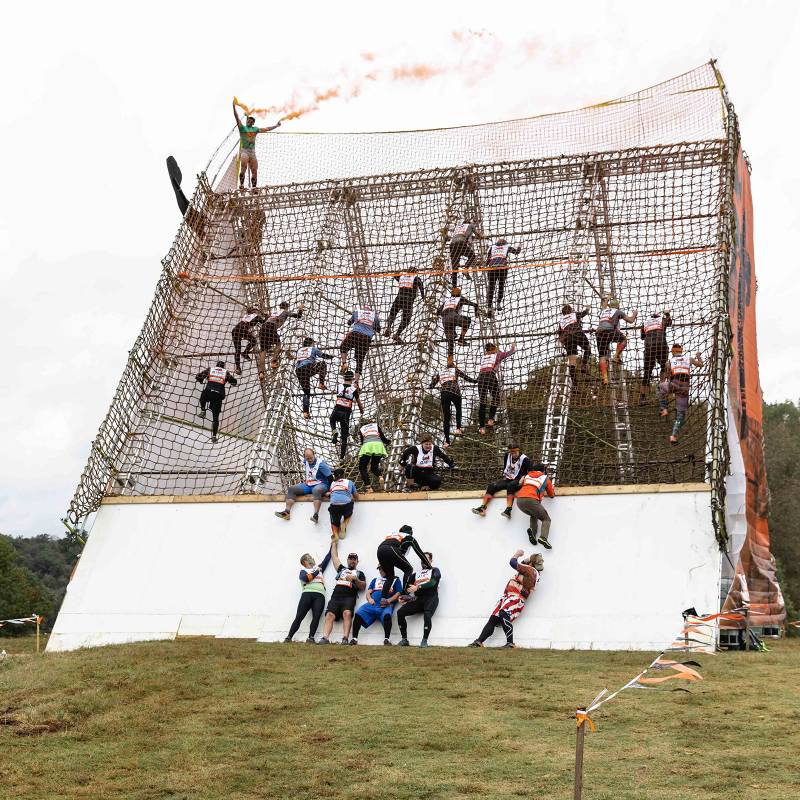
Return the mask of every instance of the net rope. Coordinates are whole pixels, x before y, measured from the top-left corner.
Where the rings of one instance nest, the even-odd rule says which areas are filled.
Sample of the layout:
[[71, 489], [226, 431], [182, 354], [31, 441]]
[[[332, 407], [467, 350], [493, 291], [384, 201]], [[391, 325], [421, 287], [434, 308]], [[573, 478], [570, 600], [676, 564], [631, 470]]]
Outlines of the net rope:
[[[383, 134], [265, 134], [257, 138], [260, 169], [271, 185], [236, 191], [237, 156], [221, 146], [200, 183], [164, 266], [153, 304], [92, 450], [68, 516], [75, 521], [90, 512], [109, 494], [185, 495], [281, 492], [300, 477], [300, 458], [305, 445], [356, 478], [359, 424], [376, 419], [391, 442], [383, 466], [387, 489], [404, 485], [399, 455], [425, 432], [444, 444], [440, 387], [430, 388], [432, 379], [447, 367], [449, 347], [461, 371], [476, 378], [487, 343], [517, 350], [498, 367], [500, 394], [495, 427], [479, 433], [477, 387], [461, 380], [464, 434], [450, 437], [455, 471], [444, 471], [444, 488], [478, 490], [500, 476], [502, 452], [510, 441], [551, 466], [560, 486], [700, 481], [706, 478], [711, 407], [719, 403], [717, 332], [726, 312], [720, 299], [722, 236], [729, 149], [720, 81], [712, 64], [622, 100], [564, 114], [468, 128]], [[383, 325], [398, 294], [398, 277], [415, 268], [426, 294], [416, 297], [399, 342], [378, 332], [367, 351], [359, 388], [366, 413], [353, 412], [346, 455], [331, 440], [330, 415], [340, 383], [340, 349], [354, 307], [372, 306]], [[642, 395], [644, 348], [639, 326], [648, 314], [672, 308], [668, 340], [703, 355], [704, 367], [693, 367], [688, 411], [677, 445], [668, 441], [676, 410], [671, 397], [668, 418], [658, 417], [657, 366]], [[257, 316], [248, 339], [241, 339], [238, 384], [227, 388], [217, 442], [210, 437], [211, 412], [200, 418], [198, 373], [222, 359], [233, 374], [237, 362], [234, 330], [250, 308]], [[624, 312], [640, 311], [636, 324], [621, 323], [628, 347], [602, 384], [595, 331], [603, 298], [614, 297]], [[591, 309], [582, 322], [592, 349], [585, 369], [571, 378], [556, 324], [564, 302]], [[327, 389], [311, 378], [310, 418], [305, 418], [295, 360], [306, 336], [329, 355]], [[463, 343], [449, 341], [439, 309], [451, 292], [454, 264], [463, 296], [478, 306], [461, 309], [472, 319]], [[501, 237], [520, 252], [509, 257], [503, 304], [489, 309], [487, 251]], [[474, 261], [450, 256], [455, 227], [466, 218], [475, 222]], [[282, 301], [304, 312], [282, 324], [278, 349], [260, 321], [278, 312]], [[242, 354], [252, 339], [250, 361]], [[345, 365], [355, 368], [352, 350]]]

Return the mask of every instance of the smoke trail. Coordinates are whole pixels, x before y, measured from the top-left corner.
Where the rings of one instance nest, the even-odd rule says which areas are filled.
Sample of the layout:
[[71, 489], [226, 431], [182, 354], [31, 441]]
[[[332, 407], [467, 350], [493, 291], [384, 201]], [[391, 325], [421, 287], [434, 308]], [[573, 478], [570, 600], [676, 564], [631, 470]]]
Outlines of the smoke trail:
[[[360, 95], [366, 82], [409, 82], [422, 83], [453, 73], [459, 74], [469, 83], [475, 82], [477, 75], [484, 76], [494, 69], [499, 44], [492, 33], [484, 30], [478, 31], [468, 30], [454, 31], [450, 37], [459, 47], [470, 51], [466, 58], [448, 63], [434, 64], [419, 63], [378, 66], [379, 57], [373, 52], [361, 52], [360, 59], [371, 67], [368, 71], [361, 72], [353, 77], [343, 70], [334, 86], [324, 89], [312, 89], [309, 93], [311, 98], [301, 102], [298, 92], [293, 93], [292, 98], [281, 104], [260, 108], [249, 107], [234, 97], [234, 102], [249, 115], [281, 114], [280, 121], [295, 120], [318, 110], [322, 104], [337, 99], [348, 101]], [[488, 47], [493, 52], [471, 55], [474, 45], [484, 50]]]

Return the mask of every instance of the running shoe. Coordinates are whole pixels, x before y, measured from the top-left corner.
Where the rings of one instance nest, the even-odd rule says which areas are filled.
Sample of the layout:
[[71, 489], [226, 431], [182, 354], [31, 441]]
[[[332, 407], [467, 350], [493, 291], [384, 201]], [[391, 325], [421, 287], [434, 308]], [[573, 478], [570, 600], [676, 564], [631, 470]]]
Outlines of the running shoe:
[[511, 507], [507, 507], [501, 514], [502, 517], [503, 515], [506, 519], [510, 520], [512, 515], [512, 509]]
[[537, 538], [531, 529], [532, 528], [528, 528], [527, 531], [528, 536], [529, 540], [532, 545], [537, 545]]
[[392, 644], [389, 639], [384, 639], [383, 643], [385, 647], [386, 646], [392, 646]]
[[289, 520], [290, 518], [290, 514], [288, 511], [284, 510], [280, 511], [274, 512], [276, 517], [277, 517], [284, 520]]
[[472, 509], [472, 513], [482, 517], [485, 517], [486, 510], [486, 506], [482, 505], [480, 506]]
[[480, 642], [477, 639], [470, 644], [469, 643], [468, 647], [483, 647], [484, 645]]
[[420, 643], [419, 647], [425, 648], [429, 647], [429, 645], [427, 639], [422, 639]]
[[551, 550], [552, 546], [547, 539], [539, 538], [539, 539], [538, 543], [546, 549]]
[[407, 638], [403, 638], [398, 642], [398, 646], [405, 647], [411, 646], [410, 645], [409, 641]]
[[317, 524], [319, 520], [319, 516], [317, 512], [316, 512], [310, 517], [311, 521], [315, 524]]
[[317, 644], [322, 645], [326, 645], [330, 644], [330, 640], [326, 637], [322, 637], [317, 643]]
[[311, 636], [310, 636], [306, 639], [306, 643], [309, 644], [315, 644], [317, 643], [315, 639]]

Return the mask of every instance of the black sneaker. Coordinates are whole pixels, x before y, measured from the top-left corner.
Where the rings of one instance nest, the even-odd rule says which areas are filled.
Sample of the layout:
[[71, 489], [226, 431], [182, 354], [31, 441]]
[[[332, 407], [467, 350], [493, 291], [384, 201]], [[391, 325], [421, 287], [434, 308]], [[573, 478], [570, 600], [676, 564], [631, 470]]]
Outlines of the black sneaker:
[[529, 540], [532, 545], [537, 545], [537, 538], [531, 529], [532, 528], [528, 528], [527, 531], [528, 536]]
[[319, 520], [319, 514], [315, 512], [311, 517], [311, 521], [315, 524], [317, 524]]
[[349, 641], [349, 645], [352, 646], [356, 646], [358, 643], [357, 639], [353, 638]]
[[480, 506], [472, 509], [472, 513], [473, 513], [484, 518], [486, 510], [486, 506], [482, 505]]
[[392, 644], [388, 638], [383, 641], [384, 646], [392, 646]]
[[402, 646], [406, 647], [410, 646], [409, 640], [407, 638], [403, 638], [398, 642], [398, 646]]
[[477, 640], [474, 641], [467, 646], [470, 647], [475, 647], [477, 648], [485, 646], [482, 643]]
[[540, 538], [538, 543], [546, 549], [551, 550], [552, 546], [547, 539]]
[[316, 644], [316, 640], [312, 637], [310, 636], [306, 639], [306, 643], [309, 644]]
[[342, 637], [341, 642], [342, 645], [347, 645], [351, 643], [347, 637]]
[[502, 513], [501, 515], [505, 517], [506, 519], [510, 520], [512, 515], [512, 509], [511, 507], [507, 507]]
[[290, 643], [292, 642], [292, 638], [287, 636], [283, 641], [283, 643]]
[[338, 443], [338, 431], [332, 433], [331, 441], [334, 445]]
[[290, 515], [288, 511], [284, 510], [282, 511], [274, 512], [276, 516], [284, 520], [288, 520], [290, 519]]
[[317, 643], [317, 644], [322, 645], [326, 645], [330, 644], [330, 640], [326, 637], [322, 637]]
[[515, 648], [516, 646], [514, 643], [508, 642], [504, 645], [503, 644], [503, 648]]

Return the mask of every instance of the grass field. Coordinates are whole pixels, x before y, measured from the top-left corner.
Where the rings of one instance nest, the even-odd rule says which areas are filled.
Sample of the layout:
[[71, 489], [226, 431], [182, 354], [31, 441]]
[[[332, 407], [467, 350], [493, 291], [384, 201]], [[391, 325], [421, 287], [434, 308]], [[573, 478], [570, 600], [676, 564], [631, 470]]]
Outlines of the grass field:
[[[0, 798], [299, 798], [388, 798], [571, 798], [575, 729], [571, 714], [603, 687], [616, 688], [648, 663], [648, 653], [624, 653], [393, 648], [258, 644], [244, 641], [192, 640], [104, 648], [63, 655], [35, 656], [30, 639], [0, 641], [12, 656], [0, 665]], [[800, 798], [800, 643], [796, 640], [770, 643], [771, 653], [738, 653], [699, 657], [705, 679], [688, 693], [663, 690], [626, 692], [597, 715], [598, 732], [586, 734], [585, 799]]]

